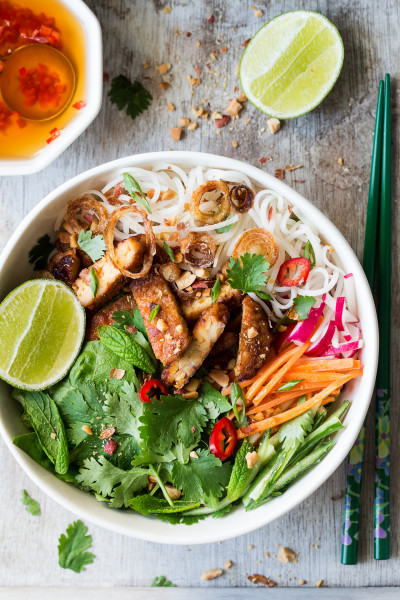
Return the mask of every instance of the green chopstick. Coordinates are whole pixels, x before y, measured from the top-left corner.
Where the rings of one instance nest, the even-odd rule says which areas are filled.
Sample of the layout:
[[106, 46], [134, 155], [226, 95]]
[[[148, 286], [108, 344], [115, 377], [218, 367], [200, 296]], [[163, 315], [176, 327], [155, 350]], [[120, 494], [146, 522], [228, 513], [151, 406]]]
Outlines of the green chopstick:
[[[365, 421], [348, 457], [343, 531], [341, 557], [341, 563], [345, 565], [357, 564], [362, 476], [364, 453], [365, 431]], [[384, 84], [381, 80], [379, 87], [370, 178], [363, 260], [363, 267], [372, 292], [374, 291], [376, 258], [378, 211], [379, 204], [383, 127], [383, 116], [384, 106], [383, 102], [384, 90]]]
[[382, 165], [380, 199], [379, 234], [378, 287], [379, 358], [376, 385], [375, 456], [375, 490], [374, 513], [374, 558], [381, 560], [390, 558], [390, 506], [389, 502], [390, 478], [390, 363], [391, 315], [391, 120], [390, 97], [390, 78], [387, 73], [385, 82]]

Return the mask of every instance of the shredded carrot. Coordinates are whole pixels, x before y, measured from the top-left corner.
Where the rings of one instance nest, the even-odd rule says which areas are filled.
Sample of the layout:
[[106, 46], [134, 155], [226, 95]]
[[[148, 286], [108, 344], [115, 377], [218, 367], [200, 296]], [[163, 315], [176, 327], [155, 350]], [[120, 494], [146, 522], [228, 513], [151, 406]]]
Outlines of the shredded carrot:
[[271, 374], [279, 368], [283, 364], [297, 351], [299, 347], [292, 343], [286, 350], [286, 351], [278, 355], [266, 363], [257, 374], [253, 382], [250, 387], [247, 391], [246, 396], [251, 399], [265, 382]]
[[[305, 394], [305, 390], [297, 386], [293, 391], [281, 392], [277, 392], [269, 394], [263, 403], [250, 407], [246, 412], [246, 414], [254, 414], [292, 399], [298, 398]], [[329, 385], [329, 381], [323, 383], [312, 384], [306, 388], [312, 392], [318, 391]]]
[[295, 370], [306, 370], [327, 371], [347, 371], [353, 369], [359, 369], [361, 366], [361, 361], [352, 359], [312, 359], [302, 358], [298, 360], [295, 366]]
[[352, 373], [341, 377], [316, 394], [309, 400], [282, 413], [248, 425], [238, 430], [238, 438], [240, 439], [252, 434], [263, 431], [271, 427], [275, 427], [284, 423], [306, 412], [315, 406], [319, 404], [336, 390], [344, 385], [348, 381], [356, 375]]
[[[331, 381], [335, 380], [339, 377], [344, 375], [344, 373], [338, 372], [332, 372], [324, 371], [320, 373], [316, 372], [300, 371], [294, 370], [286, 373], [282, 380], [283, 382], [287, 382], [293, 380], [301, 380], [301, 379], [312, 382], [323, 381]], [[354, 369], [348, 372], [350, 373], [355, 373], [354, 377], [355, 376], [361, 375], [363, 371], [360, 369]]]
[[[264, 397], [271, 391], [280, 383], [283, 378], [285, 374], [294, 364], [307, 350], [312, 342], [307, 342], [301, 346], [296, 347], [288, 361], [280, 368], [268, 383], [263, 389], [263, 393], [262, 397]], [[257, 403], [254, 398], [256, 392], [249, 391], [247, 395], [248, 399], [253, 399], [253, 404], [257, 404], [262, 401], [259, 393], [257, 396]]]

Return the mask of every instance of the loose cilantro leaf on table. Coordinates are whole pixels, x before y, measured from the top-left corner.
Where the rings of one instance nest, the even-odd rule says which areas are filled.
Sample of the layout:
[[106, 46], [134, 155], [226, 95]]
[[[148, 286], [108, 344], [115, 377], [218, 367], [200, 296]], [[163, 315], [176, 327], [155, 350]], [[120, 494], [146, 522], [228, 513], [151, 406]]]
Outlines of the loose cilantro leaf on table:
[[178, 587], [170, 581], [164, 576], [159, 576], [154, 578], [153, 582], [151, 583], [151, 587]]
[[69, 459], [67, 439], [63, 423], [57, 406], [49, 394], [39, 391], [32, 392], [24, 390], [18, 390], [14, 389], [12, 394], [14, 398], [20, 401], [24, 410], [24, 415], [35, 431], [43, 450], [54, 465], [57, 473], [63, 474], [68, 471]]
[[149, 108], [152, 96], [143, 86], [140, 82], [136, 81], [133, 84], [128, 78], [123, 75], [119, 75], [111, 80], [111, 88], [108, 94], [111, 103], [115, 104], [120, 111], [126, 107], [126, 114], [134, 119], [140, 114]]
[[66, 534], [60, 534], [58, 550], [59, 556], [59, 565], [63, 568], [67, 568], [79, 573], [85, 569], [85, 565], [93, 563], [95, 555], [85, 551], [92, 545], [92, 536], [86, 535], [87, 528], [82, 521], [79, 520], [67, 526]]
[[79, 246], [85, 253], [89, 255], [93, 262], [98, 260], [103, 257], [106, 251], [106, 245], [104, 241], [103, 235], [100, 234], [92, 237], [92, 232], [90, 229], [87, 231], [82, 230], [79, 234], [77, 242]]
[[94, 457], [86, 459], [76, 479], [82, 486], [94, 491], [102, 496], [110, 499], [109, 505], [115, 508], [119, 508], [123, 506], [128, 507], [130, 501], [138, 491], [142, 490], [147, 485], [149, 472], [148, 469], [140, 468], [134, 468], [126, 471], [115, 466], [108, 460], [104, 456], [100, 456], [97, 461]]
[[27, 511], [28, 512], [33, 515], [40, 515], [41, 513], [39, 502], [33, 499], [28, 493], [25, 489], [23, 489], [21, 495], [21, 500], [22, 504], [24, 504]]
[[311, 296], [299, 296], [296, 298], [294, 298], [293, 302], [296, 312], [297, 316], [299, 320], [305, 320], [308, 316], [311, 309], [316, 302], [316, 298]]
[[144, 404], [144, 414], [140, 419], [142, 425], [139, 429], [144, 445], [152, 451], [162, 455], [166, 451], [172, 451], [183, 462], [187, 462], [190, 451], [194, 449], [207, 422], [206, 410], [200, 402], [195, 400], [189, 402], [178, 395], [162, 396], [160, 400], [153, 399], [151, 403]]
[[50, 254], [55, 248], [54, 244], [50, 240], [49, 235], [45, 234], [37, 240], [36, 244], [30, 249], [28, 256], [29, 263], [32, 264], [35, 271], [41, 270], [46, 268], [48, 262], [48, 258]]
[[269, 268], [269, 264], [265, 257], [259, 254], [252, 254], [246, 253], [238, 259], [231, 257], [228, 266], [227, 274], [228, 276], [228, 282], [232, 289], [236, 289], [241, 290], [244, 294], [251, 292], [259, 294], [265, 286], [267, 282], [267, 272]]
[[155, 369], [154, 364], [150, 357], [140, 344], [135, 340], [134, 336], [126, 332], [111, 326], [98, 326], [98, 333], [101, 343], [103, 344], [113, 352], [128, 362], [139, 368], [147, 373], [153, 373]]

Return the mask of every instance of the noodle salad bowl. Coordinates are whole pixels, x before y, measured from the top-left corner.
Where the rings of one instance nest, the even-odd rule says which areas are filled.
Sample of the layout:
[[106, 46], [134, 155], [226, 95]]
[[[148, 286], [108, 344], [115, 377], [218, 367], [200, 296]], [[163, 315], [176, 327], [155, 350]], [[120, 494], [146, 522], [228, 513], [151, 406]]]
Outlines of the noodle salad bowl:
[[[51, 237], [66, 223], [66, 203], [85, 194], [103, 205], [101, 209], [117, 215], [111, 235], [107, 227], [104, 236], [108, 248], [118, 248], [127, 238], [148, 236], [149, 220], [158, 241], [170, 257], [174, 239], [192, 233], [207, 235], [213, 249], [208, 278], [214, 280], [229, 260], [244, 265], [248, 244], [240, 253], [238, 249], [247, 239], [249, 230], [277, 240], [270, 261], [265, 291], [243, 297], [242, 329], [246, 305], [251, 304], [253, 312], [247, 331], [248, 338], [256, 337], [265, 324], [278, 332], [274, 339], [277, 360], [285, 353], [293, 358], [294, 369], [307, 370], [313, 360], [319, 360], [314, 376], [295, 376], [296, 381], [282, 379], [287, 400], [277, 412], [268, 410], [272, 399], [282, 390], [267, 382], [265, 355], [253, 354], [257, 374], [249, 363], [237, 378], [244, 391], [247, 410], [249, 397], [258, 408], [248, 413], [248, 421], [242, 420], [239, 401], [234, 407], [238, 421], [237, 438], [249, 440], [259, 454], [267, 426], [276, 439], [284, 425], [274, 433], [290, 411], [305, 415], [302, 402], [316, 420], [322, 407], [325, 402], [335, 403], [334, 410], [350, 400], [349, 407], [326, 452], [307, 469], [289, 479], [290, 485], [275, 486], [267, 499], [252, 485], [242, 499], [247, 509], [257, 505], [256, 510], [247, 510], [240, 504], [221, 518], [212, 518], [204, 503], [197, 512], [208, 515], [189, 526], [145, 516], [130, 503], [131, 510], [109, 508], [99, 493], [95, 496], [55, 477], [13, 443], [13, 438], [26, 433], [18, 403], [11, 397], [9, 385], [1, 381], [0, 430], [9, 449], [25, 471], [40, 488], [60, 504], [83, 518], [119, 533], [159, 543], [195, 544], [215, 542], [244, 534], [268, 524], [297, 506], [323, 484], [347, 456], [363, 423], [373, 391], [377, 365], [378, 333], [374, 303], [365, 275], [354, 253], [339, 231], [320, 211], [287, 185], [259, 169], [237, 160], [203, 153], [179, 152], [155, 152], [120, 159], [89, 170], [60, 186], [39, 203], [18, 227], [0, 257], [1, 298], [32, 276], [32, 268], [27, 259], [27, 251], [46, 233]], [[358, 367], [353, 376], [342, 377], [343, 389], [330, 383], [318, 402], [320, 371], [333, 359], [342, 365], [345, 358]], [[183, 395], [187, 381], [179, 379], [184, 369], [160, 358], [165, 367], [160, 377]], [[134, 193], [125, 174], [134, 179], [146, 199], [148, 214], [141, 218], [128, 213]], [[299, 296], [313, 301], [302, 318], [282, 321]], [[83, 307], [96, 300], [97, 287], [88, 301], [87, 288], [82, 272], [72, 285]], [[142, 313], [142, 293], [134, 277], [130, 285], [138, 310]], [[186, 269], [175, 252], [175, 261], [183, 265], [179, 281], [188, 276], [194, 286], [192, 272], [205, 279], [196, 269]], [[167, 344], [153, 345], [148, 320], [142, 315], [155, 355], [168, 351]], [[234, 394], [226, 381], [220, 381], [216, 388], [227, 397]], [[258, 459], [255, 451], [246, 454], [247, 468], [251, 471]], [[92, 224], [93, 218], [90, 205], [81, 204], [82, 214]], [[221, 302], [219, 290], [211, 306], [206, 292], [204, 301], [211, 311]], [[201, 245], [192, 249], [191, 262], [198, 260], [204, 251]], [[254, 255], [261, 242], [256, 234], [249, 243]], [[302, 269], [288, 282], [292, 261]], [[87, 475], [77, 477], [87, 491], [91, 487]], [[277, 443], [276, 457], [286, 445], [284, 436]], [[217, 457], [220, 450], [211, 447], [216, 422], [210, 437], [210, 450]], [[199, 189], [207, 190], [208, 196], [196, 201]], [[215, 362], [207, 377], [214, 377], [219, 368]], [[164, 331], [166, 322], [158, 318], [157, 329]], [[304, 395], [293, 393], [298, 384], [303, 385]], [[235, 370], [241, 361], [241, 336]], [[190, 461], [199, 458], [191, 445]], [[167, 493], [160, 478], [158, 493]], [[196, 291], [185, 304], [196, 303]], [[201, 214], [209, 214], [206, 225], [199, 212], [201, 200]], [[111, 455], [109, 443], [106, 439], [104, 451]], [[197, 396], [190, 392], [185, 398], [188, 402]], [[227, 204], [229, 182], [231, 207]], [[200, 449], [200, 459], [209, 451]], [[207, 288], [206, 283], [200, 283], [199, 290]], [[228, 407], [225, 415], [234, 419]], [[221, 290], [227, 282], [221, 277]], [[304, 343], [308, 353], [301, 355]], [[212, 217], [225, 209], [220, 218]], [[102, 464], [108, 457], [98, 457]]]

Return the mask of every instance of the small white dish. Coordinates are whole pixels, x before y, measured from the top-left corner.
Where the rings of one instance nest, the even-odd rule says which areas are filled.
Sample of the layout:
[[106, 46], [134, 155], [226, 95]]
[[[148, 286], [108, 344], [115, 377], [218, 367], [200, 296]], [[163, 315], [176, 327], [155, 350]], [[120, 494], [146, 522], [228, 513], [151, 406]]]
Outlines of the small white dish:
[[80, 136], [95, 118], [100, 110], [102, 101], [103, 79], [102, 48], [102, 36], [99, 22], [94, 14], [82, 0], [59, 0], [75, 18], [80, 24], [84, 32], [85, 72], [85, 99], [86, 105], [62, 130], [62, 134], [29, 158], [13, 159], [0, 159], [0, 175], [23, 175], [35, 173], [43, 169], [56, 159], [66, 148]]
[[67, 201], [90, 189], [103, 187], [120, 169], [133, 166], [147, 168], [159, 162], [170, 162], [187, 168], [199, 165], [242, 171], [260, 187], [271, 188], [284, 196], [293, 207], [299, 207], [302, 213], [316, 225], [325, 240], [334, 247], [341, 263], [346, 266], [346, 272], [353, 272], [364, 345], [361, 355], [364, 368], [363, 376], [347, 384], [343, 396], [353, 401], [344, 421], [345, 427], [336, 437], [336, 443], [324, 459], [283, 494], [257, 509], [246, 513], [242, 506], [220, 519], [208, 518], [192, 526], [174, 525], [127, 511], [109, 509], [106, 504], [97, 502], [94, 497], [58, 479], [35, 462], [12, 443], [12, 437], [26, 432], [20, 418], [20, 405], [10, 397], [10, 389], [4, 382], [0, 382], [0, 431], [8, 447], [18, 462], [35, 483], [53, 499], [82, 518], [119, 533], [159, 543], [180, 544], [197, 544], [215, 542], [242, 535], [266, 525], [294, 508], [320, 487], [345, 459], [357, 436], [366, 415], [374, 387], [378, 355], [378, 330], [375, 308], [371, 292], [363, 270], [352, 249], [337, 228], [315, 207], [290, 187], [264, 171], [234, 159], [204, 153], [178, 152], [156, 152], [123, 158], [94, 168], [68, 181], [49, 194], [27, 215], [14, 233], [0, 257], [0, 300], [15, 287], [33, 275], [27, 259], [27, 252], [41, 235], [53, 232], [55, 219]]

